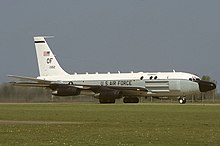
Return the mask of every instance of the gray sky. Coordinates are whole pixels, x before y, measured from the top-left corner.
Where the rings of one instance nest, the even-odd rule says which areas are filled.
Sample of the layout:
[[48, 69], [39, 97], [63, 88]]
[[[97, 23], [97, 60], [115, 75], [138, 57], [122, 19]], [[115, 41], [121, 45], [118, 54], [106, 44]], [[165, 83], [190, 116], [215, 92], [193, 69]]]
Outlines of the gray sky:
[[172, 70], [189, 72], [197, 74], [200, 76], [207, 75], [220, 82], [220, 70], [219, 66], [220, 58], [220, 0], [118, 0], [34, 0], [0, 0], [0, 82], [8, 82], [7, 74], [23, 75], [33, 77], [38, 76], [38, 70], [33, 40], [33, 36], [40, 35], [52, 35], [56, 37], [48, 40], [49, 44], [61, 65], [68, 73], [77, 72], [82, 73], [87, 72], [92, 73], [97, 72], [116, 72], [119, 70], [122, 72], [135, 71], [172, 71]]

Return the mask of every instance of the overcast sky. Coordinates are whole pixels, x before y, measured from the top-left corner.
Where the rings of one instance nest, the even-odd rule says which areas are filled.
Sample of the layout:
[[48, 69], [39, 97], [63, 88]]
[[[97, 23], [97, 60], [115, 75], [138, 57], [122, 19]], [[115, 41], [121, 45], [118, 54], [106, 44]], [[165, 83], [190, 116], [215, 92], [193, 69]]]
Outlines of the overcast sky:
[[33, 41], [33, 37], [39, 35], [52, 35], [56, 37], [48, 40], [49, 44], [61, 65], [67, 72], [71, 73], [76, 72], [81, 73], [108, 72], [117, 72], [119, 69], [121, 72], [140, 71], [172, 71], [172, 70], [189, 72], [201, 75], [209, 75], [212, 79], [217, 80], [220, 84], [220, 7], [220, 0], [61, 0], [0, 0], [0, 83], [8, 82], [7, 74], [21, 75], [35, 77], [39, 75], [36, 59], [36, 55]]

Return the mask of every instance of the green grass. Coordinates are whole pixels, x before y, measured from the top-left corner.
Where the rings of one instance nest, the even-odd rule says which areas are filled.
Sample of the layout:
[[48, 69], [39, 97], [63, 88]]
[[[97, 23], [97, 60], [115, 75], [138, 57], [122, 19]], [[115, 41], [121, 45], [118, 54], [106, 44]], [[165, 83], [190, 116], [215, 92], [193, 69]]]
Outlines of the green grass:
[[57, 104], [0, 104], [0, 146], [7, 145], [66, 145], [70, 146], [81, 145], [120, 145], [124, 146], [157, 145], [220, 145], [220, 105], [205, 105], [153, 104], [134, 104], [130, 105], [122, 104], [107, 105], [93, 104]]

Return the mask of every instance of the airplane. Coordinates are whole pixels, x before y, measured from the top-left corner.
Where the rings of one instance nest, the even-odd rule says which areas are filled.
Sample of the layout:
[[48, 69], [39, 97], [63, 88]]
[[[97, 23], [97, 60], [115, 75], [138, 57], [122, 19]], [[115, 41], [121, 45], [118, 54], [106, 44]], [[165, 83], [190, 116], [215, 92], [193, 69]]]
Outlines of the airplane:
[[190, 73], [182, 72], [177, 72], [173, 70], [172, 72], [140, 72], [120, 73], [122, 72], [114, 73], [107, 72], [109, 73], [81, 74], [70, 74], [63, 70], [59, 64], [55, 56], [49, 47], [46, 41], [48, 37], [42, 36], [33, 37], [34, 39], [37, 57], [39, 72], [40, 76], [36, 78], [22, 76], [12, 75], [8, 75], [8, 77], [23, 80], [18, 82], [13, 82], [13, 85], [21, 86], [34, 87], [39, 87], [50, 88], [52, 96], [73, 96], [86, 94], [86, 95], [90, 94], [95, 98], [99, 99], [99, 103], [115, 103], [115, 100], [122, 98], [124, 103], [139, 103], [139, 97], [177, 97], [180, 104], [186, 103], [186, 96], [190, 95], [194, 95], [203, 92], [214, 90], [216, 88], [216, 84], [208, 81], [203, 81], [196, 75]]

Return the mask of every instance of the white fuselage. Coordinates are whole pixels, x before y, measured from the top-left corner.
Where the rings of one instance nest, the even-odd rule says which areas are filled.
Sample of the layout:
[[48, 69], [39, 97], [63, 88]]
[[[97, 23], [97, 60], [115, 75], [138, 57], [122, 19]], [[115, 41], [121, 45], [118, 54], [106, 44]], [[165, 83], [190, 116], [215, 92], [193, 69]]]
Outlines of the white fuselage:
[[37, 78], [39, 79], [48, 80], [53, 82], [56, 83], [60, 83], [67, 84], [71, 82], [71, 83], [81, 85], [91, 85], [111, 87], [139, 87], [143, 89], [145, 87], [146, 91], [138, 91], [125, 90], [123, 91], [124, 95], [143, 96], [182, 96], [194, 94], [199, 93], [199, 87], [198, 83], [191, 81], [194, 80], [199, 79], [199, 77], [195, 75], [189, 73], [179, 72], [158, 72], [146, 73], [140, 72], [136, 73], [130, 72], [132, 73], [117, 73], [97, 74], [99, 73], [93, 74], [77, 74], [61, 76], [41, 76]]

